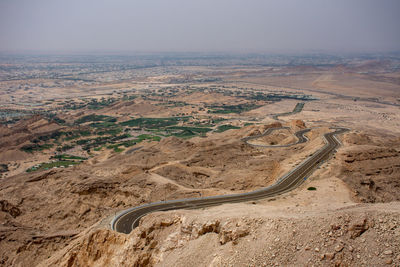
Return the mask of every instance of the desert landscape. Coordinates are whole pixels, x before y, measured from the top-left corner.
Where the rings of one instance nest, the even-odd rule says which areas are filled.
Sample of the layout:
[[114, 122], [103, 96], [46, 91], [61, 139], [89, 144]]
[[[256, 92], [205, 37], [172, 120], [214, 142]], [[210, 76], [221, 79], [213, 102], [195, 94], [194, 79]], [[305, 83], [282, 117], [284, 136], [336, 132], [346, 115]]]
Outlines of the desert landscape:
[[[0, 204], [0, 266], [366, 266], [400, 266], [400, 58], [397, 54], [384, 57], [373, 55], [365, 56], [294, 58], [288, 62], [287, 57], [234, 56], [201, 58], [176, 56], [160, 62], [158, 55], [150, 57], [107, 57], [93, 56], [73, 63], [70, 57], [43, 56], [40, 64], [32, 61], [30, 57], [2, 57], [0, 61]], [[112, 221], [128, 208], [155, 202], [246, 193], [270, 186], [322, 149], [326, 142], [324, 136], [332, 131], [332, 126], [349, 129], [336, 136], [340, 146], [315, 166], [293, 190], [257, 200], [213, 206], [154, 212], [140, 218], [139, 225], [127, 234], [113, 230]], [[299, 142], [298, 132], [304, 130], [304, 142]]]

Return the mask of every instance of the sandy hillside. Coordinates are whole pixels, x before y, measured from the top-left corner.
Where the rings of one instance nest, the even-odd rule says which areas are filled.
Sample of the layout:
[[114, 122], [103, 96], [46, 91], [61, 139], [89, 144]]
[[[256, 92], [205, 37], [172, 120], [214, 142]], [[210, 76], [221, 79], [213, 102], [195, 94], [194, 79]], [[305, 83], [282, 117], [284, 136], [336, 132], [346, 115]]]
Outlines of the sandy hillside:
[[78, 233], [105, 217], [109, 216], [122, 209], [143, 203], [168, 199], [213, 195], [252, 190], [270, 184], [283, 172], [279, 163], [292, 148], [277, 151], [256, 149], [240, 141], [240, 138], [248, 135], [255, 131], [263, 131], [269, 126], [251, 126], [238, 130], [231, 130], [217, 135], [212, 139], [195, 139], [188, 141], [172, 137], [156, 142], [143, 144], [142, 148], [131, 154], [111, 155], [107, 158], [100, 155], [81, 164], [67, 169], [56, 169], [23, 174], [2, 180], [0, 190], [2, 224], [1, 228], [2, 238], [5, 242], [0, 242], [1, 251], [6, 265], [16, 261], [24, 265], [28, 259], [37, 263], [44, 259], [54, 251], [69, 243]]
[[[201, 211], [180, 211], [146, 217], [140, 228], [130, 235], [126, 236], [110, 232], [105, 221], [97, 228], [90, 227], [101, 219], [113, 215], [116, 211], [135, 205], [158, 200], [221, 194], [251, 190], [270, 184], [278, 177], [295, 166], [323, 144], [321, 136], [329, 128], [316, 128], [308, 134], [310, 141], [296, 146], [280, 149], [257, 149], [238, 141], [242, 137], [265, 131], [271, 125], [257, 126], [252, 125], [239, 130], [232, 130], [216, 135], [210, 139], [194, 139], [190, 141], [169, 137], [158, 143], [149, 143], [135, 153], [91, 160], [73, 168], [20, 175], [2, 182], [0, 194], [2, 201], [2, 238], [11, 242], [1, 242], [2, 251], [17, 251], [13, 254], [7, 253], [3, 254], [5, 264], [27, 264], [26, 260], [52, 265], [56, 262], [62, 265], [71, 262], [79, 265], [91, 263], [100, 266], [108, 262], [118, 264], [126, 263], [175, 264], [185, 266], [188, 258], [202, 259], [192, 264], [207, 265], [213, 262], [218, 265], [236, 262], [243, 264], [253, 260], [257, 263], [284, 262], [290, 265], [299, 262], [325, 263], [339, 261], [355, 264], [358, 256], [363, 258], [371, 256], [377, 264], [391, 260], [397, 262], [398, 248], [389, 243], [388, 248], [392, 253], [377, 250], [379, 242], [372, 245], [373, 251], [364, 251], [364, 247], [359, 241], [368, 237], [373, 243], [379, 235], [379, 220], [395, 223], [385, 238], [396, 238], [398, 217], [398, 203], [387, 204], [385, 213], [376, 205], [356, 206], [355, 201], [383, 202], [398, 200], [397, 190], [376, 190], [363, 182], [349, 182], [346, 168], [350, 168], [356, 177], [361, 173], [370, 172], [368, 157], [363, 161], [348, 162], [348, 153], [354, 153], [351, 143], [362, 143], [370, 137], [349, 133], [343, 137], [344, 147], [340, 149], [337, 157], [317, 171], [303, 187], [288, 195], [252, 204], [226, 205], [210, 209], [204, 216]], [[378, 155], [389, 167], [399, 160], [398, 153], [388, 151]], [[361, 238], [352, 237], [350, 228], [371, 227]], [[296, 230], [296, 240], [273, 231], [272, 224], [286, 232]], [[254, 243], [254, 254], [239, 253], [241, 247], [248, 246], [249, 242]], [[127, 250], [133, 252], [142, 246], [144, 250], [127, 259], [122, 256]], [[200, 245], [205, 252], [209, 250], [216, 251], [206, 257], [196, 254]], [[278, 256], [282, 248], [293, 249], [297, 256], [293, 259], [291, 249]], [[359, 222], [359, 217], [366, 214], [369, 222]], [[269, 233], [267, 239], [261, 239], [256, 233]], [[377, 187], [384, 186], [378, 178], [373, 178]], [[305, 190], [310, 186], [316, 187], [317, 191]], [[332, 214], [336, 214], [339, 221], [332, 219]], [[340, 222], [340, 228], [330, 225]], [[334, 241], [329, 235], [331, 230], [335, 237]], [[103, 247], [96, 243], [106, 241]], [[246, 240], [264, 240], [259, 242], [252, 242]], [[343, 249], [334, 249], [342, 244]], [[86, 246], [94, 248], [87, 251]]]
[[[2, 170], [8, 168], [7, 174], [0, 177], [0, 266], [396, 266], [400, 266], [400, 90], [399, 73], [392, 63], [378, 60], [356, 61], [344, 64], [307, 66], [288, 64], [280, 66], [248, 65], [239, 66], [211, 65], [197, 66], [175, 65], [171, 74], [162, 67], [139, 69], [127, 76], [117, 74], [110, 82], [101, 73], [88, 75], [97, 82], [68, 81], [59, 85], [50, 79], [31, 79], [0, 82], [0, 86], [14, 88], [15, 101], [10, 103], [8, 93], [1, 94], [1, 102], [15, 108], [29, 109], [24, 103], [39, 99], [55, 99], [60, 102], [41, 106], [46, 112], [54, 112], [67, 123], [58, 123], [39, 115], [0, 126], [0, 162]], [[127, 236], [110, 230], [109, 223], [120, 210], [147, 203], [166, 200], [246, 192], [270, 185], [310, 156], [324, 145], [323, 135], [336, 126], [349, 128], [348, 132], [338, 137], [342, 145], [330, 159], [318, 167], [298, 189], [280, 196], [258, 201], [223, 205], [206, 209], [159, 212], [143, 217], [138, 228]], [[81, 144], [65, 152], [88, 156], [87, 160], [75, 166], [29, 172], [24, 171], [35, 164], [49, 160], [58, 146], [104, 135], [82, 136], [67, 141], [58, 140], [52, 149], [30, 153], [22, 152], [21, 147], [38, 137], [60, 130], [70, 131], [83, 130], [92, 122], [73, 124], [77, 119], [90, 114], [113, 116], [115, 124], [92, 127], [92, 131], [115, 130], [108, 141], [84, 150]], [[134, 129], [140, 126], [124, 128], [120, 122], [140, 117], [148, 118], [183, 117], [192, 117], [171, 125], [177, 129], [169, 133], [165, 127]], [[253, 147], [242, 140], [246, 137], [260, 135], [269, 128], [288, 127], [251, 141], [263, 145], [288, 145], [296, 142], [295, 131], [308, 128], [308, 142], [286, 147]], [[105, 97], [114, 98], [115, 102], [98, 106], [68, 109], [64, 97], [77, 104]], [[189, 131], [208, 129], [203, 132], [179, 138], [173, 136], [180, 127]], [[121, 141], [133, 140], [142, 134], [152, 136], [125, 146], [113, 147]], [[291, 113], [298, 103], [304, 103], [302, 111]], [[132, 134], [121, 139], [111, 139], [125, 133]], [[240, 129], [219, 130], [221, 126]], [[118, 77], [130, 77], [120, 82]], [[273, 114], [283, 114], [277, 120]]]
[[[207, 209], [207, 213], [200, 210], [156, 213], [145, 217], [138, 228], [128, 235], [119, 234], [97, 226], [80, 235], [68, 246], [43, 262], [42, 265], [79, 266], [83, 265], [100, 266], [106, 265], [135, 266], [147, 265], [164, 266], [273, 266], [283, 264], [287, 266], [310, 265], [318, 266], [335, 265], [343, 266], [384, 265], [395, 265], [400, 263], [400, 246], [392, 240], [399, 240], [400, 206], [398, 202], [387, 204], [357, 204], [353, 202], [343, 183], [335, 177], [327, 180], [311, 182], [287, 196], [257, 203], [231, 204]], [[304, 187], [311, 185], [317, 187], [317, 191], [306, 191]]]

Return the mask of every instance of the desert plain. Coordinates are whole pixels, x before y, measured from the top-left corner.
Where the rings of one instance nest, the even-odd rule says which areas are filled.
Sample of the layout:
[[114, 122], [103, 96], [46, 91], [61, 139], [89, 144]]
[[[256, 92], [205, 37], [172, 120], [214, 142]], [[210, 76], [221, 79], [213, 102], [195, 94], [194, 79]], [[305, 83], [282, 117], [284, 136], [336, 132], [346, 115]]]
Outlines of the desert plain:
[[[0, 266], [400, 266], [400, 59], [399, 55], [383, 56], [314, 57], [274, 58], [257, 56], [191, 57], [152, 57], [44, 57], [34, 60], [28, 56], [16, 58], [2, 57], [0, 63]], [[331, 127], [344, 127], [350, 130], [338, 137], [341, 145], [331, 157], [316, 168], [299, 187], [290, 192], [261, 200], [197, 209], [156, 212], [143, 217], [129, 235], [111, 230], [110, 222], [121, 210], [151, 202], [248, 192], [269, 186], [324, 146], [323, 134], [332, 131]], [[307, 128], [307, 142], [296, 144], [295, 132]], [[260, 135], [271, 128], [278, 128], [270, 134], [244, 142], [243, 138]]]

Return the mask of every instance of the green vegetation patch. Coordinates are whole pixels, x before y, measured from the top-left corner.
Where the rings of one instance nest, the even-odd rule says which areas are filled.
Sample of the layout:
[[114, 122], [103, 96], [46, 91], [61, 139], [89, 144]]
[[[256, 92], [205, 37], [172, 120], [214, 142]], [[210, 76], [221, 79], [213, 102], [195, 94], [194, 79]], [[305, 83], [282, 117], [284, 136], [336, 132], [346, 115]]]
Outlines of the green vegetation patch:
[[208, 106], [209, 110], [208, 112], [210, 113], [223, 114], [235, 113], [237, 114], [251, 110], [261, 107], [261, 105], [252, 104], [250, 103], [245, 103], [247, 104], [229, 105], [214, 105]]
[[[161, 137], [147, 134], [144, 134], [140, 135], [134, 139], [125, 141], [119, 143], [107, 145], [107, 149], [114, 149], [115, 152], [122, 152], [123, 150], [124, 149], [121, 150], [120, 146], [123, 146], [127, 148], [141, 142], [146, 140], [149, 141], [160, 141], [161, 139]], [[99, 150], [94, 149], [97, 151], [98, 151], [103, 147], [101, 147], [97, 149]]]
[[39, 143], [41, 141], [48, 141], [52, 139], [57, 140], [59, 137], [63, 135], [63, 133], [58, 131], [54, 132], [50, 134], [38, 136], [36, 139], [32, 140], [33, 143]]
[[76, 156], [72, 155], [64, 154], [60, 154], [62, 155], [57, 155], [50, 158], [52, 158], [62, 160], [87, 160], [87, 158], [83, 157]]
[[31, 172], [41, 170], [47, 170], [55, 167], [59, 168], [60, 167], [69, 167], [81, 163], [79, 162], [66, 160], [63, 160], [59, 161], [46, 163], [42, 163], [34, 166], [26, 170], [26, 172]]
[[208, 124], [198, 123], [194, 123], [194, 126], [199, 127], [207, 127], [205, 128], [213, 127], [216, 125], [214, 124]]
[[65, 101], [65, 104], [62, 106], [64, 107], [62, 108], [75, 110], [80, 109], [87, 107], [88, 109], [97, 110], [98, 110], [113, 104], [118, 100], [112, 97], [107, 99], [103, 98], [99, 100], [95, 99], [90, 99], [90, 101], [86, 99], [83, 100], [87, 103], [77, 102], [76, 102], [72, 100]]
[[113, 147], [118, 146], [120, 146], [129, 147], [146, 140], [151, 141], [157, 141], [157, 142], [161, 140], [161, 137], [159, 136], [151, 135], [147, 134], [143, 134], [141, 135], [140, 135], [134, 139], [126, 141], [113, 145], [112, 145]]
[[90, 136], [92, 134], [91, 131], [85, 130], [79, 130], [81, 131], [77, 131], [77, 135], [78, 134], [82, 136]]
[[111, 135], [115, 136], [121, 133], [122, 132], [122, 128], [112, 128], [110, 129], [104, 129], [100, 130], [97, 132], [95, 133], [98, 135]]
[[119, 153], [125, 150], [123, 148], [115, 147], [114, 150], [114, 152]]
[[187, 139], [197, 136], [198, 135], [194, 132], [190, 130], [182, 130], [184, 131], [175, 132], [170, 134], [169, 136], [175, 136], [175, 137]]
[[51, 144], [42, 144], [44, 145], [36, 144], [29, 144], [25, 145], [20, 148], [21, 150], [26, 152], [31, 153], [35, 151], [41, 151], [52, 148], [55, 145]]
[[0, 164], [0, 173], [4, 173], [9, 171], [8, 166], [7, 164]]
[[64, 124], [67, 122], [65, 120], [61, 119], [56, 116], [54, 118], [53, 116], [53, 120], [57, 123], [60, 124]]
[[101, 109], [112, 104], [116, 102], [116, 99], [112, 98], [105, 99], [103, 98], [99, 101], [98, 101], [95, 99], [91, 99], [91, 100], [87, 105], [88, 108], [91, 109], [96, 110]]
[[311, 96], [312, 95], [298, 94], [279, 94], [271, 93], [267, 94], [259, 92], [256, 92], [258, 93], [241, 95], [238, 97], [243, 97], [243, 98], [251, 100], [264, 101], [276, 101], [274, 102], [280, 101], [283, 99], [293, 99], [297, 100], [306, 101], [316, 100], [317, 99]]
[[92, 139], [80, 139], [82, 140], [78, 140], [77, 139], [76, 144], [81, 145], [87, 144], [88, 143], [92, 141]]
[[127, 96], [129, 95], [124, 95], [122, 99], [122, 100], [127, 101], [132, 100], [136, 98], [138, 97], [135, 95], [131, 95]]
[[93, 149], [95, 151], [100, 151], [103, 147], [104, 146], [100, 146]]
[[76, 122], [73, 123], [77, 124], [81, 124], [87, 122], [97, 122], [101, 121], [106, 122], [116, 122], [116, 118], [110, 116], [102, 115], [91, 114], [91, 115], [84, 116], [74, 121]]
[[63, 105], [63, 108], [66, 109], [76, 110], [81, 109], [87, 106], [86, 105], [86, 104], [81, 103], [75, 104], [77, 103], [70, 103]]
[[88, 130], [79, 130], [75, 131], [63, 132], [63, 135], [65, 135], [64, 141], [68, 141], [79, 138], [83, 136], [85, 137], [88, 136], [92, 135], [92, 132]]
[[75, 143], [79, 145], [82, 145], [82, 148], [85, 150], [89, 150], [92, 148], [93, 148], [105, 145], [109, 143], [115, 143], [120, 140], [131, 137], [131, 135], [126, 133], [124, 134], [123, 134], [115, 136], [104, 136], [93, 138], [77, 140]]
[[145, 140], [156, 141], [160, 141], [161, 139], [161, 137], [147, 134], [143, 134], [141, 135], [140, 135], [135, 139], [138, 143], [143, 141]]
[[103, 121], [105, 122], [100, 122], [92, 123], [89, 125], [90, 127], [99, 128], [108, 128], [116, 126], [114, 122], [107, 121]]
[[56, 150], [60, 152], [63, 152], [68, 150], [74, 148], [74, 145], [68, 145], [68, 144], [61, 147], [58, 147]]
[[308, 187], [307, 190], [312, 191], [318, 190], [315, 188], [317, 187]]
[[211, 128], [203, 127], [198, 127], [180, 126], [171, 126], [173, 127], [168, 127], [167, 130], [182, 130], [191, 131], [197, 133], [206, 133], [212, 130]]
[[169, 127], [165, 130], [168, 134], [168, 136], [175, 136], [181, 138], [191, 138], [199, 135], [201, 136], [205, 136], [206, 133], [212, 130], [211, 128], [201, 127], [195, 127], [177, 126], [172, 126], [174, 127]]
[[188, 117], [171, 117], [167, 118], [140, 118], [134, 119], [120, 123], [120, 125], [125, 126], [133, 127], [137, 127], [153, 129], [163, 128], [166, 127], [176, 125], [181, 121], [186, 121], [190, 118]]
[[232, 129], [239, 129], [241, 128], [236, 126], [230, 125], [220, 125], [222, 126], [218, 126], [216, 132], [222, 132]]

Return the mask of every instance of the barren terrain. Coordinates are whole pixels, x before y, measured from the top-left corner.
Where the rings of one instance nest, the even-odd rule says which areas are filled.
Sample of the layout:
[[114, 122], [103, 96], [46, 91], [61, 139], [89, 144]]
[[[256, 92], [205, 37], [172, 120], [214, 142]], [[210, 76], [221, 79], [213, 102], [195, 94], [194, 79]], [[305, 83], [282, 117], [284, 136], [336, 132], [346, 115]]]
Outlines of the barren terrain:
[[[21, 79], [32, 76], [24, 67], [13, 79], [0, 81], [1, 94], [0, 159], [0, 266], [312, 266], [400, 266], [400, 75], [396, 65], [398, 61], [392, 60], [349, 60], [347, 64], [330, 63], [323, 66], [285, 65], [276, 66], [245, 65], [226, 63], [180, 66], [158, 66], [140, 69], [82, 74], [79, 66], [65, 80], [42, 73], [37, 78]], [[342, 145], [331, 159], [319, 166], [298, 189], [276, 197], [249, 203], [228, 204], [199, 210], [184, 210], [153, 213], [142, 218], [139, 227], [127, 235], [111, 231], [109, 223], [120, 210], [150, 202], [252, 191], [272, 184], [324, 145], [323, 135], [336, 126], [345, 127], [351, 130], [339, 137]], [[296, 144], [295, 132], [309, 127], [306, 143]], [[268, 128], [285, 127], [247, 143], [242, 138], [263, 134]]]

